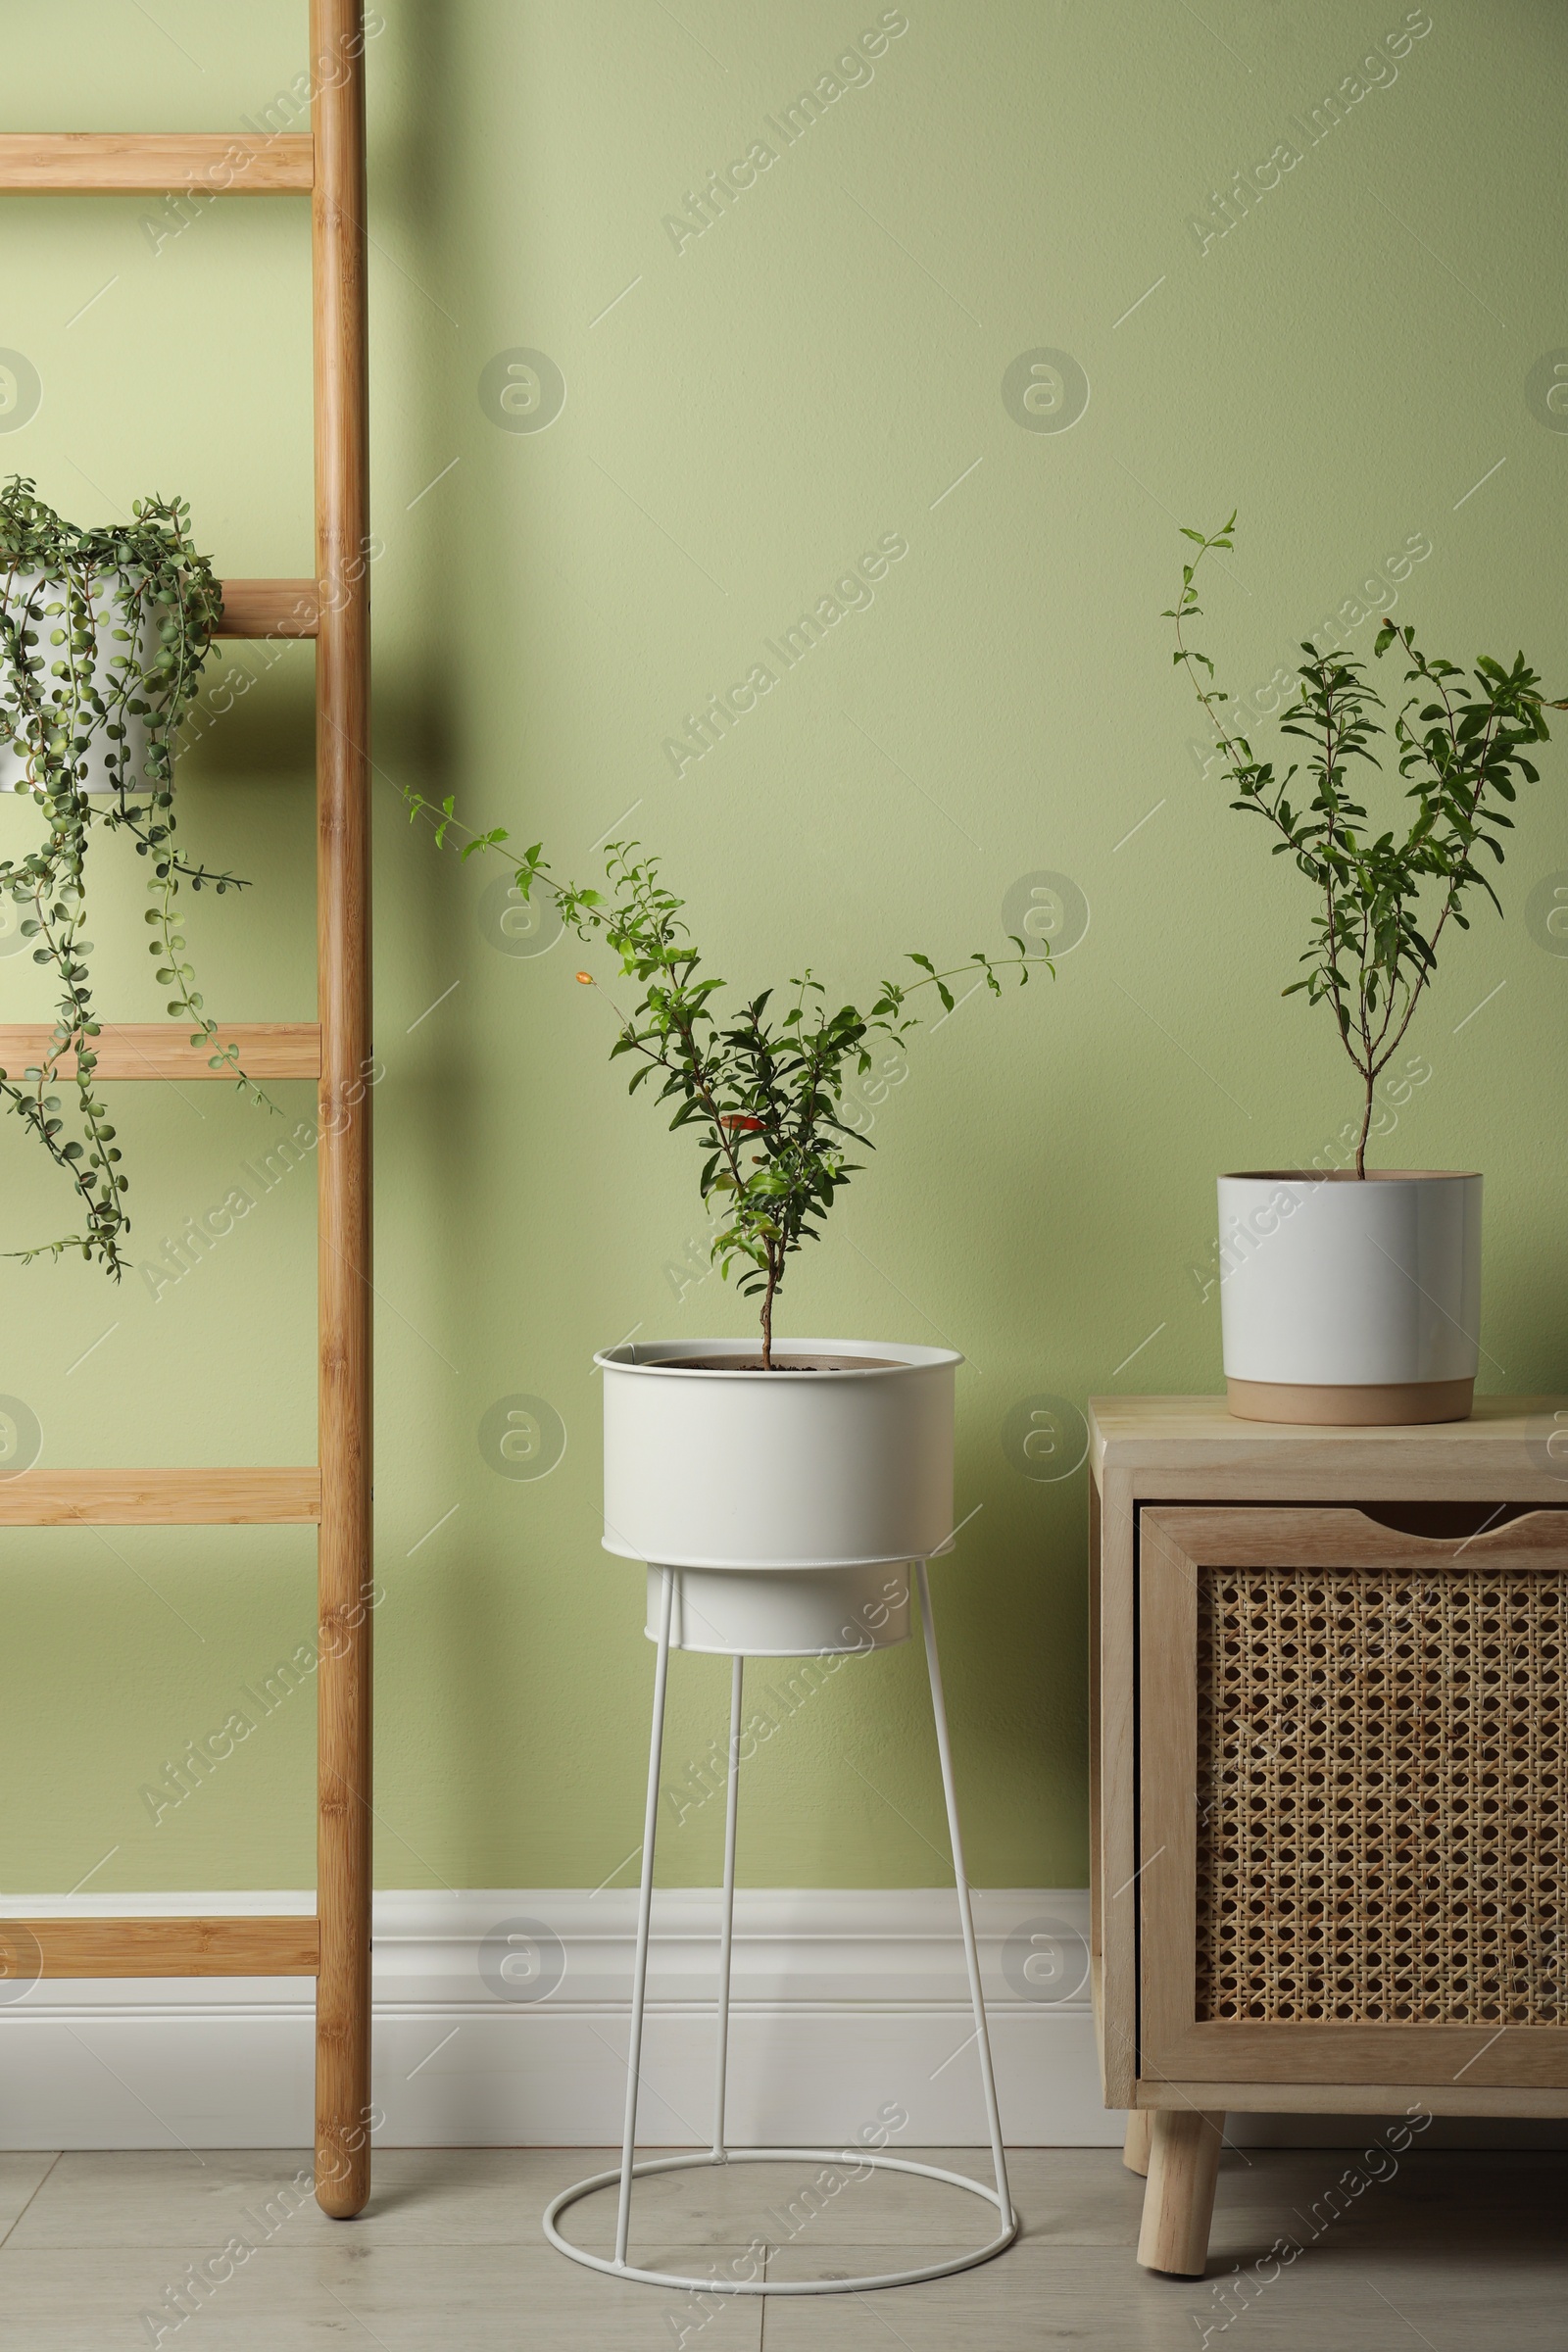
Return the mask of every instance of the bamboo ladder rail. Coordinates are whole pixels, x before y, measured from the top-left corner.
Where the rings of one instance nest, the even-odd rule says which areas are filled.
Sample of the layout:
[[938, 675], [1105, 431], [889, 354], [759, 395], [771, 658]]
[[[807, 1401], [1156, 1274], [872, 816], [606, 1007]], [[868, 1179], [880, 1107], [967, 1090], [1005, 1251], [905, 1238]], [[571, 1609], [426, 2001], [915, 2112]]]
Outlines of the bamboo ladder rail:
[[[4, 1972], [42, 1976], [316, 1975], [316, 2195], [327, 2214], [350, 2219], [369, 2195], [371, 1760], [371, 1416], [368, 843], [368, 597], [364, 557], [368, 528], [363, 0], [310, 0], [312, 124], [310, 135], [0, 135], [0, 193], [310, 193], [312, 204], [316, 571], [312, 579], [224, 581], [223, 636], [315, 638], [317, 647], [318, 1023], [219, 1024], [254, 1076], [318, 1079], [318, 1466], [302, 1468], [30, 1471], [0, 1485], [0, 1526], [317, 1524], [319, 1621], [317, 1918], [0, 1920]], [[179, 1024], [129, 1024], [103, 1029], [97, 1074], [104, 1079], [217, 1077]], [[51, 1028], [0, 1026], [0, 1066], [38, 1064], [50, 1050]]]

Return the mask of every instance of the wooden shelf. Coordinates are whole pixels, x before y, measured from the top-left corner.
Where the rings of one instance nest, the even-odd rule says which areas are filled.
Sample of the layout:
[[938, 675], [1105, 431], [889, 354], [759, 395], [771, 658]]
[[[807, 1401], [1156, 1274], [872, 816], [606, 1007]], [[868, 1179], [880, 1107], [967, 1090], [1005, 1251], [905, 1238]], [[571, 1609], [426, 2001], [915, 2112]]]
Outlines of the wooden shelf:
[[309, 134], [137, 134], [132, 133], [0, 134], [0, 191], [22, 193], [129, 193], [201, 191], [216, 194], [266, 194], [311, 191], [314, 185], [314, 142]]
[[0, 1527], [85, 1526], [148, 1526], [318, 1524], [321, 1514], [319, 1471], [314, 1465], [296, 1468], [33, 1469], [0, 1482]]
[[314, 639], [318, 633], [318, 584], [311, 578], [222, 580], [223, 613], [215, 635], [229, 639]]
[[[98, 1039], [94, 1080], [234, 1081], [233, 1067], [210, 1068], [211, 1048], [204, 1043], [192, 1048], [186, 1026], [166, 1022], [105, 1024]], [[321, 1064], [320, 1030], [317, 1023], [220, 1023], [218, 1044], [237, 1043], [244, 1075], [256, 1080], [319, 1079]], [[54, 1040], [50, 1024], [0, 1024], [0, 1068], [16, 1083], [26, 1069], [42, 1066]], [[65, 1053], [53, 1068], [61, 1080], [74, 1077], [75, 1054]]]
[[[1568, 1506], [1568, 1485], [1544, 1449], [1565, 1400], [1557, 1396], [1477, 1396], [1470, 1419], [1401, 1427], [1386, 1425], [1315, 1426], [1248, 1420], [1231, 1414], [1224, 1396], [1115, 1396], [1088, 1399], [1092, 1474], [1096, 1480], [1132, 1476], [1142, 1496], [1206, 1501], [1400, 1498], [1419, 1494], [1430, 1499], [1498, 1498]], [[1475, 1484], [1477, 1476], [1495, 1482], [1495, 1490]]]
[[318, 1970], [319, 1927], [316, 1916], [0, 1920], [0, 1954], [9, 1980], [177, 1976], [316, 1976]]

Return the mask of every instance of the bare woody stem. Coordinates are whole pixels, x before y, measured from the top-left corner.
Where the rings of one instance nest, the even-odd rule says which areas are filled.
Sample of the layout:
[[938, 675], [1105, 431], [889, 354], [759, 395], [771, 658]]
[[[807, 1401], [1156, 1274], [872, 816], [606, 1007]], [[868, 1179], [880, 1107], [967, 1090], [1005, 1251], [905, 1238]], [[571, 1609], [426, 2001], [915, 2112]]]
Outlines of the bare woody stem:
[[1365, 1091], [1363, 1114], [1356, 1148], [1355, 1166], [1357, 1179], [1365, 1181], [1365, 1156], [1374, 1105], [1374, 1076], [1368, 1068], [1363, 1072]]
[[772, 1369], [772, 1305], [778, 1280], [779, 1269], [777, 1252], [770, 1244], [767, 1253], [767, 1277], [761, 1308], [762, 1369]]

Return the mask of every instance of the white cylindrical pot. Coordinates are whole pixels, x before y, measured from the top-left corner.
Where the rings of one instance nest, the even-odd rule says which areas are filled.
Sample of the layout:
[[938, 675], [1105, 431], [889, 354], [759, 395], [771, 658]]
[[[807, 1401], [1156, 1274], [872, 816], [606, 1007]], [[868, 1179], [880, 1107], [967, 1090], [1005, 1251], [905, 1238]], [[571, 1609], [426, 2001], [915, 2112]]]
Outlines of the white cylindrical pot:
[[[733, 1655], [789, 1657], [854, 1653], [897, 1645], [909, 1638], [910, 1570], [908, 1564], [878, 1562], [869, 1566], [784, 1570], [708, 1570], [672, 1568], [671, 1646], [682, 1650]], [[650, 1640], [659, 1640], [663, 1568], [649, 1566], [646, 1631]]]
[[1483, 1179], [1479, 1174], [1398, 1170], [1354, 1175], [1309, 1171], [1251, 1171], [1219, 1178], [1219, 1253], [1224, 1367], [1231, 1411], [1244, 1418], [1333, 1424], [1402, 1424], [1468, 1417], [1479, 1361]]
[[[110, 667], [115, 659], [132, 653], [144, 676], [158, 659], [162, 634], [156, 612], [143, 613], [139, 645], [116, 637], [114, 631], [123, 626], [113, 591], [119, 575], [105, 573], [96, 581], [93, 608], [97, 628], [96, 656], [92, 665], [92, 682], [108, 703], [122, 676]], [[31, 608], [26, 626], [38, 638], [32, 653], [45, 661], [47, 681], [49, 666], [62, 653], [51, 642], [52, 633], [65, 625], [64, 612], [51, 615], [46, 607], [65, 604], [64, 586], [42, 575], [20, 572], [0, 577], [0, 593], [9, 616], [19, 616], [24, 606]], [[87, 751], [81, 756], [87, 770], [81, 789], [91, 796], [117, 791], [107, 760], [109, 746], [100, 722], [93, 723]], [[127, 792], [131, 797], [149, 790], [143, 771], [149, 734], [145, 718], [127, 715], [116, 722], [125, 726], [124, 746], [128, 750]], [[0, 740], [0, 791], [28, 790], [25, 760], [9, 740]]]
[[[605, 1391], [605, 1547], [622, 1556], [686, 1572], [678, 1581], [678, 1646], [785, 1655], [887, 1645], [907, 1632], [907, 1597], [891, 1606], [887, 1573], [947, 1548], [953, 1534], [955, 1351], [904, 1345], [806, 1340], [778, 1344], [772, 1369], [762, 1371], [754, 1340], [626, 1344], [597, 1356]], [[651, 1582], [651, 1624], [657, 1629], [657, 1578]]]

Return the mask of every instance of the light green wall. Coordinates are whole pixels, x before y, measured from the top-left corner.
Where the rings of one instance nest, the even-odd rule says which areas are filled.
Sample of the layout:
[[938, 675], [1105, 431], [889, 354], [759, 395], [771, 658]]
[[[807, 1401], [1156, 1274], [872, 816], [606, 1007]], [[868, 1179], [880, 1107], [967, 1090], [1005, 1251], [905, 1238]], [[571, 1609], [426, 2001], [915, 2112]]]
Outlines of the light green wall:
[[[581, 874], [617, 819], [662, 853], [717, 968], [754, 987], [810, 962], [851, 993], [909, 949], [1000, 945], [1004, 894], [1039, 868], [1073, 876], [1093, 920], [1054, 985], [964, 1005], [874, 1109], [878, 1154], [783, 1299], [784, 1328], [960, 1346], [959, 1552], [936, 1577], [974, 1875], [987, 1884], [1071, 1883], [1084, 1875], [1084, 1479], [1026, 1480], [1002, 1447], [1005, 1416], [1031, 1395], [1217, 1387], [1218, 1300], [1200, 1292], [1216, 1170], [1310, 1155], [1353, 1106], [1328, 1027], [1281, 999], [1303, 929], [1301, 891], [1189, 751], [1198, 729], [1163, 635], [1184, 523], [1242, 514], [1238, 558], [1205, 601], [1228, 681], [1259, 681], [1385, 558], [1421, 539], [1397, 610], [1456, 657], [1525, 645], [1559, 687], [1568, 675], [1562, 489], [1568, 443], [1527, 401], [1531, 364], [1568, 340], [1562, 295], [1568, 25], [1552, 0], [1433, 0], [1430, 31], [1230, 232], [1202, 248], [1190, 220], [1405, 16], [1399, 5], [907, 0], [907, 29], [707, 233], [677, 249], [662, 220], [878, 20], [874, 4], [386, 2], [371, 48], [376, 657], [378, 1510], [378, 1877], [389, 1886], [596, 1885], [637, 1844], [650, 1674], [637, 1573], [597, 1549], [596, 1344], [747, 1326], [732, 1294], [668, 1273], [699, 1230], [691, 1154], [607, 1066], [604, 1005], [572, 983], [578, 951], [504, 956], [480, 928], [485, 873], [440, 860], [401, 820], [397, 784], [446, 791]], [[156, 1887], [308, 1885], [313, 1874], [311, 1696], [299, 1691], [156, 1829], [138, 1792], [311, 1632], [311, 1545], [301, 1533], [8, 1536], [0, 1584], [0, 1748], [7, 1886]], [[43, 405], [0, 453], [82, 520], [177, 487], [226, 572], [310, 568], [308, 245], [297, 200], [214, 207], [155, 251], [137, 202], [5, 201], [0, 340], [38, 368]], [[314, 1441], [312, 1179], [299, 1170], [161, 1298], [80, 1267], [0, 1268], [0, 1384], [39, 1414], [48, 1463], [307, 1460]], [[1568, 859], [1568, 745], [1521, 814], [1503, 926], [1482, 915], [1412, 1038], [1431, 1067], [1384, 1156], [1487, 1169], [1486, 1387], [1564, 1388], [1562, 961], [1532, 940], [1527, 894]], [[917, 1656], [851, 1664], [784, 1725], [750, 1773], [742, 1851], [761, 1882], [900, 1885], [944, 1878], [940, 1800]], [[7, 126], [227, 128], [263, 109], [304, 64], [304, 4], [5, 0]], [[211, 1004], [237, 1018], [312, 1011], [311, 655], [295, 649], [189, 755], [180, 772], [191, 839], [256, 879], [244, 902], [201, 903], [191, 928]], [[139, 1253], [221, 1197], [275, 1133], [226, 1093], [147, 1089], [123, 1102]], [[662, 741], [887, 531], [909, 553], [724, 742], [676, 779]], [[135, 869], [107, 855], [94, 928], [104, 1008], [155, 1017]], [[480, 1456], [481, 1415], [516, 1391], [551, 1400], [570, 1442], [547, 1480], [504, 1480]], [[1092, 397], [1070, 431], [1022, 430], [1001, 397], [1008, 364], [1040, 346], [1074, 355]], [[501, 430], [477, 397], [485, 364], [518, 346], [552, 355], [567, 398], [547, 431]], [[0, 1132], [5, 1246], [38, 1237], [64, 1205], [13, 1125]], [[672, 1781], [721, 1732], [723, 1666], [681, 1664], [668, 1734]], [[707, 1805], [664, 1847], [671, 1882], [716, 1874], [718, 1807]], [[21, 956], [0, 961], [4, 1018], [47, 1009]]]

